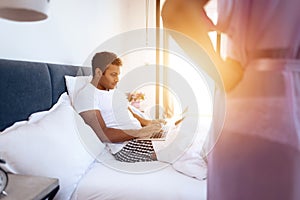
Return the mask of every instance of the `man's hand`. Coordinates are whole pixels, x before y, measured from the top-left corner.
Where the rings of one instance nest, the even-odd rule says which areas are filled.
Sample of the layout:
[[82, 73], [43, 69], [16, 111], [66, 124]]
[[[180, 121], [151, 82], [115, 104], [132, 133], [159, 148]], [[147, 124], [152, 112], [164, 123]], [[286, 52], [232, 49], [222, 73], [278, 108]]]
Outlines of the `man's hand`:
[[163, 125], [167, 123], [166, 120], [162, 119], [154, 119], [156, 120], [151, 120], [149, 125], [152, 124], [159, 124]]
[[150, 137], [155, 134], [160, 132], [161, 128], [162, 127], [160, 123], [153, 123], [155, 124], [151, 124], [142, 128], [137, 131], [137, 135], [134, 135], [138, 138], [145, 138]]

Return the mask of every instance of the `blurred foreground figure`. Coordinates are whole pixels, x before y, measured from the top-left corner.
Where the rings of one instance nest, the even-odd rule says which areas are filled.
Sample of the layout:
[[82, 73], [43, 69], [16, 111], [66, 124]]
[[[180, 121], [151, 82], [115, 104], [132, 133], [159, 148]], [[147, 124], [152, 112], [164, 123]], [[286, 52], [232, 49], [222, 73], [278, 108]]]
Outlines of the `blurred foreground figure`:
[[[203, 8], [208, 0], [166, 0], [162, 12], [164, 27], [180, 32], [193, 39], [200, 46], [206, 50], [220, 72], [226, 93], [226, 113], [224, 125], [220, 133], [215, 131], [213, 138], [219, 137], [208, 156], [208, 200], [262, 200], [273, 199], [300, 200], [300, 149], [299, 145], [300, 139], [300, 14], [297, 10], [300, 6], [300, 0], [268, 0], [264, 1], [256, 0], [218, 0], [218, 22], [215, 26], [207, 16]], [[227, 57], [225, 61], [215, 52], [208, 35], [212, 29], [227, 34], [228, 38]], [[183, 49], [188, 50], [187, 45], [177, 40]], [[214, 118], [218, 118], [218, 109]]]

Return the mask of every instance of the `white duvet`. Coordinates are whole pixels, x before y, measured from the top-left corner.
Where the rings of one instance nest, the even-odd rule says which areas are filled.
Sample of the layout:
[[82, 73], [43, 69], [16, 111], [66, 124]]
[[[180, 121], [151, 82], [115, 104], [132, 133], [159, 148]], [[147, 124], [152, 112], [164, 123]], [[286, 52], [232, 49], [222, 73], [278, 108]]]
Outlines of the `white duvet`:
[[[173, 169], [172, 166], [168, 166], [153, 172], [133, 173], [123, 172], [104, 165], [98, 162], [96, 162], [81, 180], [73, 194], [72, 200], [111, 200], [115, 199], [122, 200], [148, 200], [158, 199], [163, 200], [177, 200], [175, 199], [199, 200], [206, 199], [206, 181], [201, 181], [182, 174]], [[122, 163], [129, 166], [126, 167], [134, 166], [141, 169], [143, 165], [147, 165], [147, 169], [151, 164], [155, 168], [160, 163], [157, 161], [149, 163]]]
[[[96, 161], [79, 182], [77, 187], [72, 196], [72, 200], [148, 200], [158, 199], [161, 200], [202, 200], [206, 199], [206, 194], [207, 184], [206, 180], [201, 180], [205, 176], [202, 167], [200, 153], [202, 143], [196, 140], [203, 140], [201, 135], [196, 139], [191, 147], [181, 158], [176, 161], [173, 165], [159, 161], [149, 162], [129, 163], [116, 161], [112, 155], [106, 150], [98, 157]], [[196, 130], [205, 133], [208, 129], [207, 123], [198, 125], [201, 127]], [[185, 132], [193, 132], [186, 129], [184, 132], [178, 133], [185, 137], [187, 136]], [[194, 121], [185, 120], [184, 123], [193, 122]], [[160, 147], [168, 146], [168, 142]], [[188, 123], [186, 127], [192, 127]]]

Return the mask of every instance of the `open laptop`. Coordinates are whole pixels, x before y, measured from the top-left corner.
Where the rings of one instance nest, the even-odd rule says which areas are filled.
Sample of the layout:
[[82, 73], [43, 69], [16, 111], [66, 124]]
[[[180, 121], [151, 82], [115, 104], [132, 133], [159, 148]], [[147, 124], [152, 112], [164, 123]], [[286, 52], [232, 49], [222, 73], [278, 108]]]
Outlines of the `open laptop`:
[[184, 119], [186, 117], [183, 117], [179, 119], [174, 122], [170, 122], [170, 121], [163, 125], [162, 126], [161, 130], [160, 131], [160, 132], [153, 134], [151, 137], [147, 138], [140, 138], [136, 140], [145, 140], [158, 141], [162, 141], [166, 140], [167, 134], [172, 130], [178, 126]]

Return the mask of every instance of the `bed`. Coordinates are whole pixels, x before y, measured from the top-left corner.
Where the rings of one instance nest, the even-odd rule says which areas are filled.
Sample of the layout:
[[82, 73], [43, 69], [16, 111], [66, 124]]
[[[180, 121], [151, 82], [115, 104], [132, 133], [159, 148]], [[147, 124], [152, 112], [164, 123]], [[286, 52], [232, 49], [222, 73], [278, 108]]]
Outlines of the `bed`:
[[[80, 117], [72, 108], [71, 95], [67, 95], [66, 76], [75, 77], [87, 76], [91, 74], [90, 68], [85, 67], [46, 63], [23, 61], [0, 59], [0, 153], [0, 157], [5, 159], [7, 163], [4, 167], [8, 172], [58, 178], [60, 183], [60, 189], [55, 198], [64, 200], [69, 199], [76, 200], [99, 199], [173, 199], [206, 199], [206, 180], [201, 180], [195, 175], [186, 173], [175, 168], [171, 165], [167, 165], [157, 161], [149, 163], [120, 163], [113, 160], [105, 150], [104, 145], [99, 141]], [[181, 162], [178, 166], [194, 168], [187, 163]], [[98, 159], [100, 154], [108, 162], [102, 162]], [[77, 134], [84, 129], [85, 135]], [[86, 144], [93, 146], [87, 149]], [[118, 168], [119, 164], [123, 168]]]

